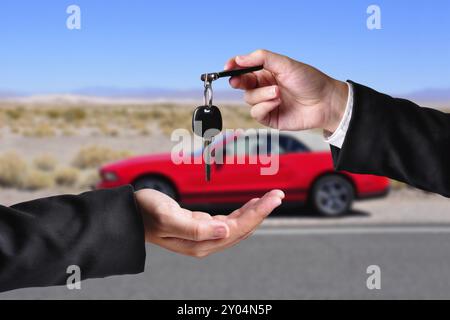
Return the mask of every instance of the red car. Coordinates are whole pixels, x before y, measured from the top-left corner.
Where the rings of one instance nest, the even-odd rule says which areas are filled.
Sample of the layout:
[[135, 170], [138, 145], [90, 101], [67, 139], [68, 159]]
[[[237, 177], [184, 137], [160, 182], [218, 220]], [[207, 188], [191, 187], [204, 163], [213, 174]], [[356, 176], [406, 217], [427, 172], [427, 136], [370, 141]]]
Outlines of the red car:
[[[376, 176], [353, 174], [346, 172], [338, 172], [334, 170], [330, 152], [313, 152], [292, 135], [280, 134], [277, 141], [263, 147], [257, 135], [246, 137], [246, 141], [244, 160], [262, 150], [268, 150], [269, 154], [275, 153], [279, 155], [278, 172], [274, 175], [261, 175], [261, 169], [268, 166], [260, 163], [250, 164], [230, 164], [228, 160], [223, 164], [213, 164], [211, 170], [211, 182], [205, 181], [205, 169], [202, 161], [202, 152], [193, 152], [190, 156], [192, 160], [200, 160], [198, 164], [174, 164], [170, 153], [134, 157], [103, 166], [100, 170], [101, 181], [97, 188], [110, 188], [128, 184], [134, 185], [135, 189], [150, 188], [166, 193], [186, 206], [211, 204], [215, 205], [232, 204], [242, 204], [252, 198], [260, 196], [270, 189], [282, 189], [286, 195], [285, 202], [308, 203], [320, 214], [330, 216], [341, 215], [349, 210], [354, 199], [381, 196], [388, 194], [390, 184], [388, 178]], [[235, 135], [215, 140], [214, 149], [223, 148], [224, 159], [230, 160], [230, 154], [236, 158], [240, 139]]]

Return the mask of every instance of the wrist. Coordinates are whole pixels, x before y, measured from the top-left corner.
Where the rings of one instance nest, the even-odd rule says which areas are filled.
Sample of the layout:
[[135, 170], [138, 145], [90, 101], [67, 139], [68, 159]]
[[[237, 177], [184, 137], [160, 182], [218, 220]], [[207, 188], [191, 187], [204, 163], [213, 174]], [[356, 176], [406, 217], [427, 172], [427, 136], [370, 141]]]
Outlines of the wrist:
[[347, 104], [349, 92], [348, 85], [346, 82], [339, 81], [332, 78], [331, 85], [329, 91], [329, 95], [327, 100], [328, 108], [329, 108], [328, 113], [327, 121], [323, 127], [324, 130], [331, 134], [335, 132], [339, 125], [344, 115]]
[[149, 216], [142, 207], [142, 200], [143, 202], [142, 195], [142, 191], [135, 191], [134, 195], [135, 197], [135, 201], [137, 209], [142, 218], [143, 225], [144, 229], [144, 239], [146, 243], [150, 243], [150, 232], [149, 228], [151, 224], [150, 218]]

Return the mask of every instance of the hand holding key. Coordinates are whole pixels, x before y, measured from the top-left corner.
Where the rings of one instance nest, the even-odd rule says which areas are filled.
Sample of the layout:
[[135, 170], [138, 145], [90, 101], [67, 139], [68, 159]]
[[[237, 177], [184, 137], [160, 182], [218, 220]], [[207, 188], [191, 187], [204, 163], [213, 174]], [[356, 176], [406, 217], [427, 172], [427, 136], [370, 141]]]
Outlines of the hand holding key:
[[163, 193], [150, 189], [143, 189], [135, 193], [136, 201], [143, 217], [146, 241], [178, 253], [196, 257], [204, 257], [232, 246], [251, 235], [259, 225], [274, 209], [280, 205], [284, 195], [281, 190], [273, 190], [267, 193], [263, 197], [252, 199], [239, 209], [227, 216], [212, 216], [205, 212], [191, 211], [181, 208], [176, 201]]
[[231, 78], [230, 83], [231, 87], [245, 90], [245, 100], [251, 107], [251, 116], [264, 125], [281, 130], [302, 130], [316, 128], [322, 128], [330, 132], [334, 132], [338, 126], [344, 113], [348, 94], [348, 88], [346, 83], [331, 78], [313, 67], [294, 60], [288, 57], [264, 50], [258, 50], [248, 55], [232, 57], [225, 65], [225, 70], [263, 65], [264, 70]]

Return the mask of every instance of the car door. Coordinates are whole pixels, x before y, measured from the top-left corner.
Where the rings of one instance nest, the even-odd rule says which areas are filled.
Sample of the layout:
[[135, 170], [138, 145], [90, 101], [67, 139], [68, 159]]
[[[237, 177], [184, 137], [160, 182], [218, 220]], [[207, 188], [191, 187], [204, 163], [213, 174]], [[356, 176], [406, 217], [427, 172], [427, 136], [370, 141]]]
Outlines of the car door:
[[267, 191], [276, 188], [282, 188], [285, 184], [286, 180], [293, 170], [284, 164], [284, 149], [279, 146], [278, 138], [270, 139], [256, 135], [249, 136], [237, 136], [227, 142], [223, 148], [224, 154], [224, 159], [223, 164], [218, 163], [213, 165], [212, 172], [213, 185], [217, 192], [228, 202], [240, 202], [247, 201], [253, 197], [259, 197]]

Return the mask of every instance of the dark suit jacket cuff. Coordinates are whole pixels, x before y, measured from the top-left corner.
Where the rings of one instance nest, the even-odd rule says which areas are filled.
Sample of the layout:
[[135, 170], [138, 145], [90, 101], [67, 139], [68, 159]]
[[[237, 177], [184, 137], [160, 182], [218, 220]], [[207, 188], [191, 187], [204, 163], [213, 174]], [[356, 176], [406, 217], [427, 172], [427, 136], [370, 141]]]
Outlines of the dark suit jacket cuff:
[[336, 170], [348, 170], [357, 173], [366, 173], [372, 170], [376, 171], [376, 167], [370, 168], [373, 165], [372, 156], [378, 152], [382, 152], [383, 147], [380, 140], [380, 131], [384, 131], [391, 126], [390, 119], [386, 117], [383, 109], [388, 108], [392, 105], [392, 97], [382, 94], [362, 85], [349, 81], [353, 87], [353, 108], [352, 115], [343, 145], [341, 149], [331, 146], [332, 157], [334, 164]]
[[118, 188], [107, 190], [100, 190], [92, 193], [93, 201], [100, 208], [92, 208], [92, 212], [98, 216], [98, 227], [102, 236], [97, 239], [97, 261], [95, 269], [85, 275], [90, 278], [94, 277], [103, 277], [111, 275], [132, 274], [140, 273], [144, 271], [146, 255], [145, 246], [144, 228], [143, 224], [142, 217], [137, 207], [133, 189], [130, 185]]

